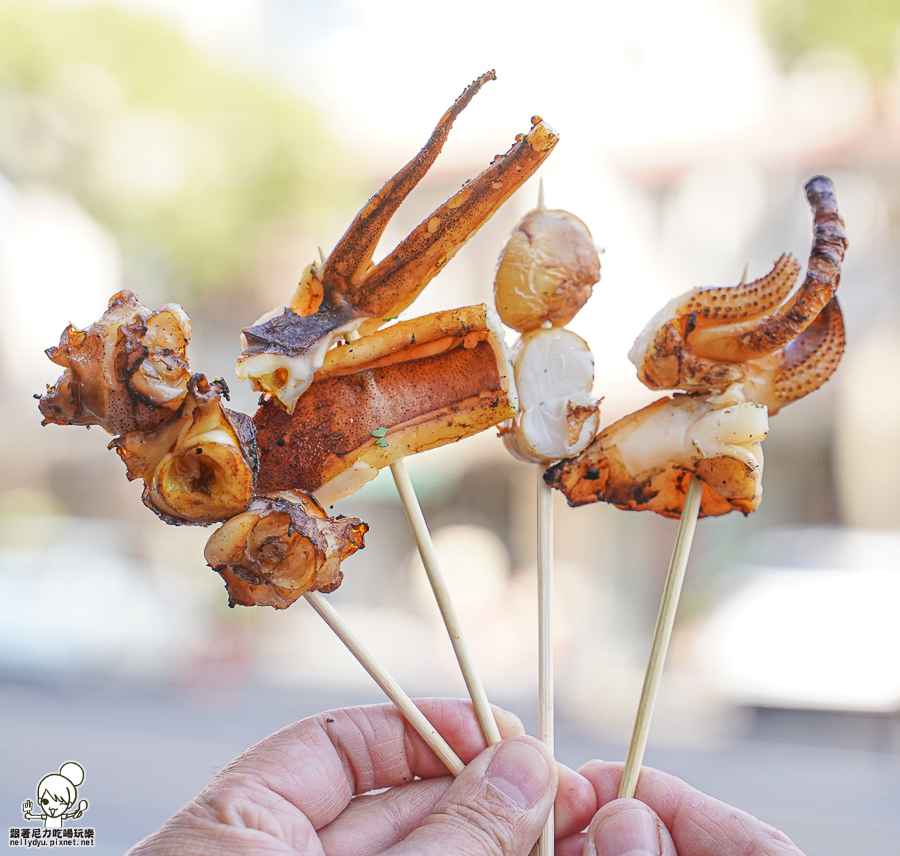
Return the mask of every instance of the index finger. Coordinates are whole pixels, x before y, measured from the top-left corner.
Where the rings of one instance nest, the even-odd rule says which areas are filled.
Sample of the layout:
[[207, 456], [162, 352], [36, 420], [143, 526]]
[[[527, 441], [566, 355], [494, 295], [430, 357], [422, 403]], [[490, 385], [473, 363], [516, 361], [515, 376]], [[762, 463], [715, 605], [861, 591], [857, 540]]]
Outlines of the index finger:
[[[671, 834], [678, 852], [698, 856], [740, 856], [752, 852], [767, 856], [802, 856], [801, 852], [785, 834], [747, 813], [705, 794], [672, 775], [646, 767], [641, 770], [635, 797], [653, 809]], [[624, 764], [590, 761], [578, 771], [594, 785], [600, 808], [615, 800]]]
[[[444, 765], [392, 704], [383, 704], [339, 709], [309, 717], [285, 728], [258, 743], [225, 768], [212, 784], [212, 788], [247, 787], [247, 782], [279, 795], [302, 812], [317, 829], [335, 819], [355, 795], [412, 781], [450, 775]], [[466, 764], [485, 748], [485, 742], [470, 702], [452, 699], [422, 699], [415, 703]], [[524, 728], [513, 714], [502, 712], [497, 720], [503, 737], [524, 733]]]

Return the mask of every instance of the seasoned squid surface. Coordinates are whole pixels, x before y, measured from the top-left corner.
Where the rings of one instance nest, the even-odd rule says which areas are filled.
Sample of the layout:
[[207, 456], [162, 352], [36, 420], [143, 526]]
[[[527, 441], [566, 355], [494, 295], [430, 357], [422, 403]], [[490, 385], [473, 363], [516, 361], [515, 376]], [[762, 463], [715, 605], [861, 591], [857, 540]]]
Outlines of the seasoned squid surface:
[[[298, 401], [293, 413], [289, 415], [273, 400], [266, 400], [255, 416], [261, 460], [258, 488], [263, 492], [298, 488], [313, 492], [367, 449], [389, 455], [391, 443], [403, 443], [402, 438], [394, 439], [395, 433], [438, 418], [445, 427], [442, 439], [433, 445], [454, 441], [472, 433], [473, 417], [487, 427], [511, 415], [492, 346], [487, 340], [468, 348], [461, 344], [436, 356], [363, 370], [350, 374], [325, 378], [313, 384]], [[371, 433], [383, 428], [389, 429], [384, 438], [388, 448], [375, 445], [378, 438]], [[441, 383], [432, 385], [427, 380], [437, 370]]]
[[[791, 290], [801, 270], [798, 261], [784, 254], [769, 274], [758, 280], [729, 287], [698, 288], [670, 302], [648, 323], [628, 355], [638, 368], [638, 377], [652, 389], [678, 389], [703, 393], [722, 390], [737, 382], [762, 393], [772, 415], [781, 407], [818, 387], [830, 376], [840, 357], [837, 345], [843, 341], [842, 322], [834, 295], [840, 282], [841, 266], [848, 243], [830, 179], [817, 175], [805, 188], [814, 216], [814, 238], [805, 279], [792, 294]], [[832, 350], [821, 348], [822, 329], [828, 327]]]

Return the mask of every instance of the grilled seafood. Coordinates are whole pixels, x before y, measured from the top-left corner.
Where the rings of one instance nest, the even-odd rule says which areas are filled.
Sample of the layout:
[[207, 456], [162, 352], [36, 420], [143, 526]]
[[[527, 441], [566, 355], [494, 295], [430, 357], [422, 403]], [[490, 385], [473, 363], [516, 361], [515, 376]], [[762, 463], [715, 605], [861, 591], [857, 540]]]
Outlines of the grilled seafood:
[[158, 429], [151, 432], [131, 432], [115, 439], [110, 443], [126, 464], [128, 480], [144, 479], [143, 502], [167, 523], [205, 525], [221, 521], [246, 509], [254, 496], [255, 473], [258, 468], [254, 425], [247, 415], [226, 409], [221, 400], [228, 388], [221, 379], [209, 383], [204, 375], [196, 374], [188, 382], [186, 395], [178, 412]]
[[651, 510], [669, 517], [680, 517], [691, 473], [704, 482], [700, 515], [715, 516], [737, 509], [746, 514], [756, 510], [761, 499], [762, 454], [760, 444], [767, 432], [767, 417], [820, 387], [836, 369], [845, 346], [843, 319], [836, 295], [847, 240], [830, 179], [817, 175], [805, 187], [815, 218], [814, 238], [806, 279], [791, 296], [801, 266], [791, 255], [782, 255], [771, 273], [757, 281], [728, 288], [696, 289], [670, 302], [654, 317], [638, 338], [628, 356], [637, 366], [639, 378], [651, 388], [685, 389], [690, 393], [661, 400], [607, 427], [581, 455], [553, 466], [545, 475], [548, 484], [561, 490], [572, 506], [602, 500], [630, 510]]
[[670, 302], [649, 323], [628, 354], [643, 382], [652, 389], [677, 389], [700, 392], [721, 391], [734, 383], [749, 384], [760, 397], [748, 396], [767, 404], [771, 414], [823, 384], [837, 366], [843, 349], [843, 325], [840, 311], [834, 299], [847, 242], [843, 221], [839, 214], [831, 180], [819, 175], [808, 182], [805, 191], [814, 213], [814, 238], [805, 281], [789, 298], [801, 267], [791, 255], [783, 255], [769, 274], [754, 282], [728, 287], [698, 288]]
[[576, 334], [562, 328], [534, 330], [523, 335], [514, 347], [512, 354], [519, 405], [517, 417], [503, 425], [501, 433], [506, 448], [518, 459], [531, 463], [546, 463], [576, 455], [592, 441], [599, 428], [599, 402], [591, 395], [594, 373], [594, 360], [586, 342]]
[[39, 408], [44, 418], [42, 424], [99, 426], [112, 435], [156, 429], [178, 409], [185, 395], [190, 374], [186, 354], [191, 328], [190, 321], [181, 306], [169, 303], [152, 312], [140, 303], [132, 291], [121, 291], [111, 297], [107, 310], [100, 319], [81, 331], [70, 325], [63, 331], [59, 345], [45, 351], [51, 360], [66, 371], [39, 400]]
[[561, 327], [568, 323], [590, 298], [593, 287], [600, 279], [600, 259], [587, 226], [578, 218], [566, 211], [539, 208], [529, 212], [516, 226], [500, 256], [494, 286], [496, 307], [503, 322], [521, 333], [537, 329], [548, 323], [554, 327]]
[[313, 493], [325, 507], [358, 489], [398, 458], [462, 439], [514, 416], [517, 404], [513, 373], [503, 341], [500, 321], [489, 307], [481, 305], [433, 314], [403, 322], [331, 350], [308, 390], [299, 399], [291, 415], [271, 399], [265, 401], [255, 415], [261, 462], [258, 484], [261, 492], [302, 489]]
[[356, 518], [329, 518], [313, 497], [302, 492], [279, 492], [255, 498], [247, 510], [227, 520], [210, 538], [205, 549], [206, 562], [224, 579], [229, 597], [229, 605], [266, 605], [281, 609], [289, 607], [297, 598], [310, 591], [332, 592], [339, 586], [343, 577], [340, 567], [342, 561], [363, 547], [367, 525]]
[[434, 162], [448, 136], [453, 121], [485, 82], [496, 78], [492, 70], [474, 81], [443, 116], [423, 149], [367, 202], [325, 262], [308, 266], [288, 306], [276, 308], [244, 331], [244, 350], [238, 361], [237, 376], [251, 381], [255, 389], [276, 397], [290, 413], [324, 361], [328, 349], [351, 330], [367, 336], [407, 307], [458, 250], [535, 171], [557, 143], [557, 134], [536, 116], [528, 133], [519, 136], [508, 153], [496, 157], [491, 164], [418, 226], [393, 252], [375, 266], [371, 256], [392, 215]]
[[571, 507], [601, 500], [626, 510], [651, 510], [668, 517], [680, 517], [688, 482], [693, 473], [704, 482], [700, 516], [718, 516], [737, 509], [747, 514], [755, 510], [761, 499], [763, 458], [761, 444], [769, 429], [766, 406], [746, 399], [737, 384], [723, 394], [706, 396], [677, 394], [672, 398], [663, 398], [605, 428], [582, 454], [551, 466], [544, 477], [549, 485], [562, 491]]

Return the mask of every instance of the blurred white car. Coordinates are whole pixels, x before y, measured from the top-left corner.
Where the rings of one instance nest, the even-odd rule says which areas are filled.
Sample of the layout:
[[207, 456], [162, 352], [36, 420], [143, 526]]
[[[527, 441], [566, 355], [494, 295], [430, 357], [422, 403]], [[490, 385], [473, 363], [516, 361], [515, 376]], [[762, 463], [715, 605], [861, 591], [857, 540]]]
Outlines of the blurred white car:
[[763, 533], [770, 561], [741, 565], [731, 576], [733, 584], [701, 624], [691, 643], [692, 662], [716, 692], [732, 703], [748, 706], [881, 712], [900, 711], [900, 533], [833, 529], [810, 529]]

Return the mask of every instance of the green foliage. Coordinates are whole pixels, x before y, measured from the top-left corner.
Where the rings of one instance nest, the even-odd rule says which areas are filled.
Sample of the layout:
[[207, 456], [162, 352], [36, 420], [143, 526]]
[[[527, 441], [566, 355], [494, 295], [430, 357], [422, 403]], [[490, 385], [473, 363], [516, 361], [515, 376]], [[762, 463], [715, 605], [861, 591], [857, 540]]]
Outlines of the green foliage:
[[241, 283], [275, 224], [288, 219], [312, 225], [333, 196], [347, 191], [333, 141], [327, 140], [317, 114], [290, 93], [201, 53], [165, 23], [109, 5], [60, 5], [32, 0], [0, 0], [0, 170], [16, 181], [40, 180], [65, 188], [118, 235], [126, 252], [126, 265], [151, 262], [172, 292], [233, 288]]
[[900, 0], [757, 0], [764, 32], [779, 58], [788, 65], [808, 50], [820, 47], [838, 47], [856, 56], [875, 78], [885, 77], [893, 69], [900, 46]]

